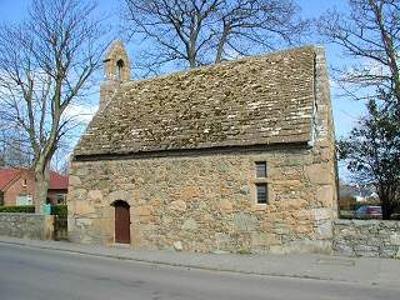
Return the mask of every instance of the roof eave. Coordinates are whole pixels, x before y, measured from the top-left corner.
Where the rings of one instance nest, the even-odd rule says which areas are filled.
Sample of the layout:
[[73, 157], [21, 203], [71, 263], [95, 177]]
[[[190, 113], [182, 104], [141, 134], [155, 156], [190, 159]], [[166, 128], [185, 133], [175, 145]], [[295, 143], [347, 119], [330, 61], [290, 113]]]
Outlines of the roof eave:
[[299, 141], [282, 143], [277, 143], [265, 145], [265, 144], [246, 145], [238, 146], [227, 146], [203, 148], [183, 149], [160, 150], [156, 151], [142, 151], [119, 153], [118, 152], [81, 154], [75, 154], [72, 159], [72, 161], [94, 161], [109, 160], [132, 159], [163, 157], [190, 156], [194, 156], [227, 153], [235, 153], [240, 152], [242, 153], [254, 151], [268, 151], [281, 150], [284, 145], [284, 150], [296, 148], [310, 149], [310, 140]]

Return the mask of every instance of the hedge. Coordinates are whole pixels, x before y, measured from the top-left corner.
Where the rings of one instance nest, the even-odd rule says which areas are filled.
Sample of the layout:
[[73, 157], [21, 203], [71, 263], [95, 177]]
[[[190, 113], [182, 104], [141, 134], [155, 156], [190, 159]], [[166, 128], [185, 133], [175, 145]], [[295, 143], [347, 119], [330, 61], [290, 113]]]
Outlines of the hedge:
[[51, 206], [51, 214], [54, 215], [61, 217], [65, 217], [65, 219], [68, 215], [67, 205], [53, 205], [55, 206]]
[[35, 207], [32, 205], [28, 205], [26, 206], [0, 206], [0, 213], [34, 213], [35, 211]]
[[[0, 213], [35, 213], [35, 206], [31, 205], [26, 205], [28, 206], [0, 206]], [[62, 217], [67, 217], [68, 214], [67, 205], [53, 205], [55, 206], [51, 206], [51, 213], [52, 215], [56, 215]]]

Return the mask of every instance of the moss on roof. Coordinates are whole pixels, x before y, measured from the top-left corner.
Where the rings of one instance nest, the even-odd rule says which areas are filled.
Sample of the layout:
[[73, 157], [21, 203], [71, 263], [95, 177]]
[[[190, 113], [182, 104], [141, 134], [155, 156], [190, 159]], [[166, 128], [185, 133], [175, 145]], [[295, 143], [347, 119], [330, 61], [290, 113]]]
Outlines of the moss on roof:
[[80, 156], [88, 155], [121, 154], [170, 150], [182, 150], [232, 146], [266, 145], [278, 143], [287, 143], [306, 142], [311, 139], [314, 98], [314, 80], [316, 47], [309, 46], [261, 56], [252, 57], [142, 81], [130, 81], [122, 84], [104, 110], [97, 113], [76, 148], [74, 154]]

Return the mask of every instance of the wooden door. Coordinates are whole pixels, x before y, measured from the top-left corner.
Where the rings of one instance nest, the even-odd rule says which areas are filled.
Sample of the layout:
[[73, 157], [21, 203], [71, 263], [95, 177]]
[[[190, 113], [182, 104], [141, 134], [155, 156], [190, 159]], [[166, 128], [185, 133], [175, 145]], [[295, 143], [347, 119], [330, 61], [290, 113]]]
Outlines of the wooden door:
[[130, 217], [129, 206], [128, 204], [121, 201], [121, 202], [115, 204], [115, 242], [118, 243], [130, 244]]

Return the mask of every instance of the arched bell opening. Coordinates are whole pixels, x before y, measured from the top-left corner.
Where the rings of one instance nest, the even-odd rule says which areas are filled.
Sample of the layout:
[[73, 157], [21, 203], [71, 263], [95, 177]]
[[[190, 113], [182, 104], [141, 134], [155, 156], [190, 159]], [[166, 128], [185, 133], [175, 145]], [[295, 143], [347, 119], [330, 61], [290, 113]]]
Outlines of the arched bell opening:
[[116, 69], [117, 67], [116, 72], [117, 80], [122, 81], [123, 74], [123, 70], [125, 66], [125, 64], [123, 60], [121, 59], [119, 59], [116, 64]]

